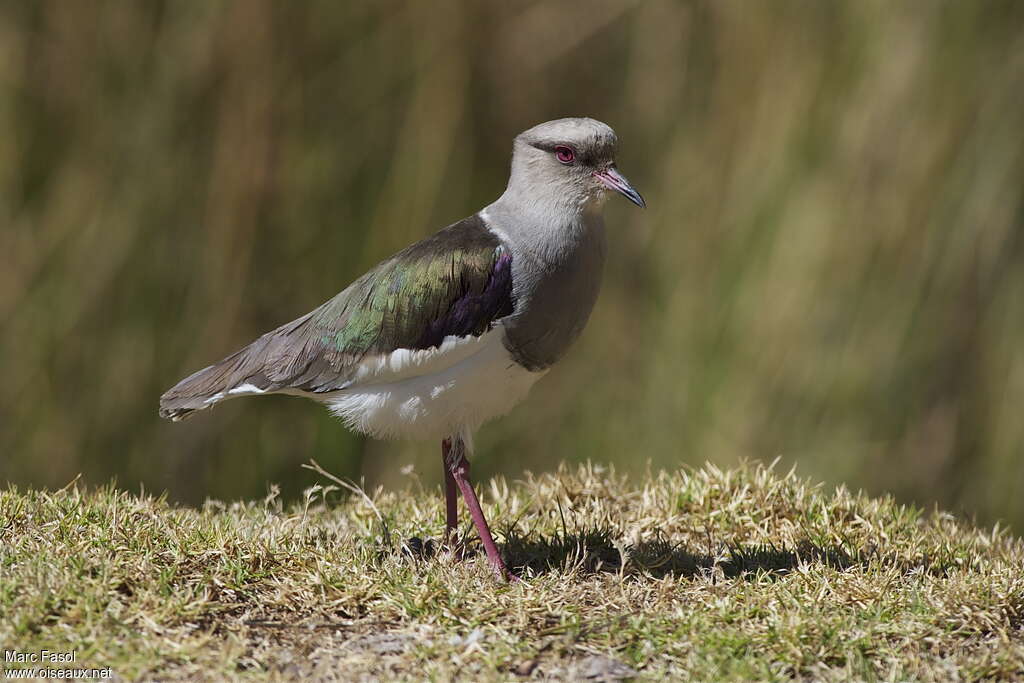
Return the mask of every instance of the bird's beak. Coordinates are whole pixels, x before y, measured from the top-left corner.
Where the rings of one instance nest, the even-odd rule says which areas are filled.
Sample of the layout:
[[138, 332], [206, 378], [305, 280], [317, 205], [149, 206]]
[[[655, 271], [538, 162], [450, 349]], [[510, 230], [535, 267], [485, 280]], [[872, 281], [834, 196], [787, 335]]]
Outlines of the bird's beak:
[[618, 170], [614, 165], [594, 172], [593, 176], [608, 188], [620, 193], [636, 205], [642, 208], [646, 208], [646, 204], [640, 193], [635, 190], [628, 181]]

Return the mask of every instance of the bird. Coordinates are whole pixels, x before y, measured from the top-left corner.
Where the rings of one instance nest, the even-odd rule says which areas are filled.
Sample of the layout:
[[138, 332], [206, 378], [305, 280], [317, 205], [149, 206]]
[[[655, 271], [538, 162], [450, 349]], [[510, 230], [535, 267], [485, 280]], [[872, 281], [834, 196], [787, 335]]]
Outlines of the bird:
[[607, 249], [603, 209], [609, 195], [616, 192], [643, 209], [647, 203], [616, 166], [617, 136], [610, 126], [589, 117], [555, 119], [530, 128], [514, 138], [508, 186], [495, 202], [388, 257], [320, 307], [267, 333], [233, 354], [184, 378], [160, 397], [159, 415], [177, 421], [231, 398], [282, 393], [320, 401], [350, 429], [377, 439], [439, 439], [445, 480], [445, 541], [458, 526], [458, 492], [462, 495], [493, 572], [502, 579], [514, 580], [496, 545], [469, 476], [474, 433], [486, 421], [509, 412], [565, 353], [584, 329], [598, 296]]

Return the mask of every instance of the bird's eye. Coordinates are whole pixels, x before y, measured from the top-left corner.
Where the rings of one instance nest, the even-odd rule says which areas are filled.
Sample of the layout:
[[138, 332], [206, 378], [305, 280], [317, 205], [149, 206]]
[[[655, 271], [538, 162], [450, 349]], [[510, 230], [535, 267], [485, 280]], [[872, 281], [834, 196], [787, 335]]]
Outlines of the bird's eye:
[[559, 161], [564, 164], [569, 164], [573, 163], [575, 156], [574, 152], [569, 146], [559, 145], [554, 148], [555, 155], [558, 160]]

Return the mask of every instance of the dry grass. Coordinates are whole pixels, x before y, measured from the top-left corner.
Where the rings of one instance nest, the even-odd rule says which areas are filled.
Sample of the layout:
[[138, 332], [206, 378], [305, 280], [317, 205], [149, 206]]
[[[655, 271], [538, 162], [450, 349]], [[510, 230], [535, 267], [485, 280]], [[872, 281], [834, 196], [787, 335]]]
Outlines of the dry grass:
[[[284, 509], [272, 494], [261, 502], [181, 507], [108, 487], [97, 490], [23, 491], [11, 487], [0, 493], [0, 640], [8, 650], [76, 649], [79, 665], [109, 667], [129, 679], [469, 679], [667, 677], [706, 680], [950, 680], [1007, 679], [1024, 675], [1024, 543], [1002, 531], [977, 529], [944, 513], [930, 513], [839, 489], [833, 492], [761, 466], [746, 465], [728, 472], [712, 467], [652, 475], [640, 489], [596, 465], [508, 483], [498, 478], [483, 487], [489, 513], [506, 556], [527, 580], [511, 585], [496, 583], [479, 552], [464, 561], [409, 539], [437, 534], [443, 523], [441, 497], [413, 480], [407, 492], [351, 496], [330, 486], [308, 490], [305, 504]], [[476, 538], [463, 526], [473, 551]]]

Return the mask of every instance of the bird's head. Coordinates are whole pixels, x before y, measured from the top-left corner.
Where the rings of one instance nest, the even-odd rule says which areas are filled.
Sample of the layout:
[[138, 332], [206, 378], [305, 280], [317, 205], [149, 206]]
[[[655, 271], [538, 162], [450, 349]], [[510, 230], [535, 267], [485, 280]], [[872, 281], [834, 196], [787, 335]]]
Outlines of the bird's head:
[[563, 118], [539, 124], [517, 136], [514, 147], [511, 182], [528, 187], [531, 195], [555, 196], [559, 202], [582, 207], [602, 204], [609, 190], [617, 191], [639, 207], [646, 207], [643, 198], [618, 170], [615, 164], [616, 135], [608, 125], [590, 118]]

